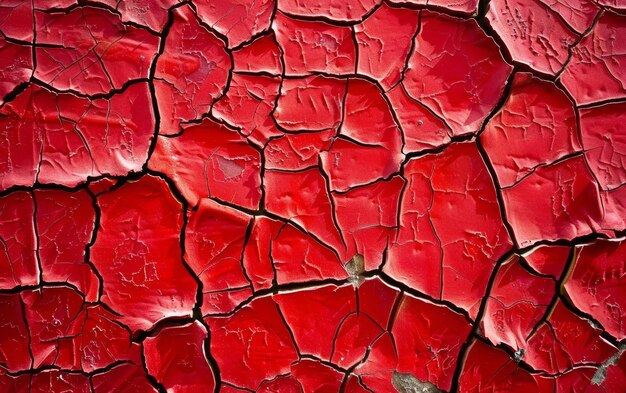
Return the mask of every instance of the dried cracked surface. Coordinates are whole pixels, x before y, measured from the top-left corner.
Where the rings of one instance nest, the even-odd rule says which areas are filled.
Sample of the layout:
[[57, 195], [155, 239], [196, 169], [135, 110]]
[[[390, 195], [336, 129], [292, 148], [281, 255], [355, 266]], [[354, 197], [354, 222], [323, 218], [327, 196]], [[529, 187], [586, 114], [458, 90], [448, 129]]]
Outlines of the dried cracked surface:
[[626, 4], [620, 0], [493, 0], [489, 1], [415, 0], [5, 0], [0, 2], [0, 297], [0, 392], [241, 392], [362, 393], [407, 392], [622, 392], [626, 381]]

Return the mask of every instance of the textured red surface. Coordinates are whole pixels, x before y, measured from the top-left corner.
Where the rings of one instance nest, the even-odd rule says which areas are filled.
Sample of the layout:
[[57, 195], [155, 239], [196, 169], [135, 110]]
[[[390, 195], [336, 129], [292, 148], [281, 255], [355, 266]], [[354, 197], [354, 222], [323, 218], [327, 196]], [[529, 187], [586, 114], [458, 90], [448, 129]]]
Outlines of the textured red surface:
[[437, 392], [626, 392], [626, 2], [617, 0], [0, 0], [0, 267], [0, 393], [53, 392], [398, 393]]

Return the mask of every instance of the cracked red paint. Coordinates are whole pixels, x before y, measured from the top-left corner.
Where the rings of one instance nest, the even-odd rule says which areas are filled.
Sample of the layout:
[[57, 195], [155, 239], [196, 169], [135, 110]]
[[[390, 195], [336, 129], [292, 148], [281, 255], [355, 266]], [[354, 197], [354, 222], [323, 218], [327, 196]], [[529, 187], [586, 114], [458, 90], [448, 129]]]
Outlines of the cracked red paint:
[[500, 99], [512, 67], [504, 61], [495, 42], [480, 27], [473, 19], [466, 20], [454, 18], [440, 14], [422, 11], [420, 21], [419, 32], [414, 41], [414, 50], [409, 58], [403, 83], [409, 96], [421, 102], [438, 115], [449, 125], [456, 136], [478, 131], [483, 121], [494, 108]]
[[547, 317], [529, 337], [524, 356], [525, 361], [534, 369], [554, 374], [571, 369], [576, 365], [593, 364], [599, 364], [604, 362], [616, 352], [616, 348], [601, 337], [599, 328], [593, 326], [590, 321], [576, 315], [565, 307], [562, 301], [558, 301]]
[[580, 129], [587, 162], [601, 189], [610, 190], [618, 188], [626, 182], [626, 134], [620, 130], [626, 119], [626, 106], [622, 103], [616, 103], [593, 108], [579, 110], [580, 118]]
[[[392, 8], [384, 3], [375, 12], [361, 23], [354, 26], [355, 38], [358, 45], [358, 51], [359, 55], [357, 67], [357, 73], [376, 79], [386, 90], [400, 82], [406, 60], [411, 50], [412, 39], [419, 28], [419, 11], [402, 8]], [[393, 29], [387, 28], [393, 25]]]
[[600, 323], [609, 334], [619, 340], [626, 338], [626, 327], [623, 309], [626, 298], [623, 296], [625, 292], [624, 259], [626, 255], [626, 241], [609, 241], [603, 240], [591, 245], [580, 246], [578, 252], [571, 275], [566, 279], [564, 287], [573, 304], [583, 312], [588, 314]]
[[485, 338], [489, 339], [494, 345], [505, 344], [517, 351], [527, 347], [527, 338], [545, 314], [555, 294], [554, 278], [538, 276], [535, 272], [528, 271], [521, 263], [520, 257], [516, 255], [500, 266], [496, 275], [491, 292], [487, 301], [481, 325]]
[[569, 58], [569, 48], [576, 43], [578, 35], [570, 29], [556, 10], [539, 0], [493, 0], [490, 5], [487, 17], [490, 25], [505, 44], [511, 55], [513, 61], [522, 63], [541, 73], [552, 75], [559, 74]]
[[564, 93], [549, 82], [543, 81], [526, 73], [517, 73], [513, 79], [509, 96], [502, 108], [489, 122], [480, 136], [480, 140], [497, 175], [501, 187], [511, 187], [532, 173], [540, 166], [551, 163], [561, 158], [578, 152], [582, 149], [576, 128], [575, 112], [572, 104]]
[[154, 336], [146, 338], [144, 342], [144, 350], [147, 371], [169, 391], [176, 392], [213, 392], [215, 388], [215, 383], [211, 368], [205, 357], [203, 344], [207, 337], [207, 329], [200, 322], [196, 321], [190, 324], [179, 326], [165, 327]]
[[99, 289], [102, 284], [93, 266], [85, 262], [85, 244], [90, 242], [94, 229], [95, 212], [92, 205], [93, 201], [88, 193], [82, 190], [73, 193], [57, 190], [36, 190], [34, 194], [37, 207], [35, 223], [39, 236], [38, 241], [38, 253], [41, 265], [41, 279], [46, 282], [66, 282], [73, 285], [84, 295], [86, 300], [92, 302], [98, 300]]
[[32, 75], [33, 65], [32, 51], [26, 46], [20, 45], [7, 41], [0, 36], [0, 94], [3, 98], [0, 104], [4, 104], [4, 98], [20, 84], [28, 82]]
[[401, 198], [399, 227], [397, 236], [391, 242], [388, 255], [389, 260], [382, 270], [392, 277], [434, 298], [449, 301], [466, 310], [475, 318], [488, 283], [489, 275], [498, 259], [510, 248], [511, 243], [502, 219], [492, 181], [476, 146], [471, 143], [458, 143], [450, 146], [441, 153], [410, 160], [403, 168], [408, 183]]
[[354, 72], [355, 66], [356, 49], [352, 36], [352, 28], [344, 26], [334, 26], [323, 22], [309, 21], [303, 21], [291, 18], [278, 11], [273, 22], [273, 29], [279, 46], [284, 54], [285, 75], [301, 75], [316, 72], [324, 72], [337, 75], [350, 74]]
[[[142, 29], [124, 25], [113, 13], [96, 8], [84, 7], [75, 9], [68, 13], [52, 13], [35, 11], [35, 57], [37, 65], [34, 72], [34, 77], [53, 88], [63, 91], [76, 91], [86, 95], [105, 94], [114, 89], [120, 89], [129, 82], [148, 77], [150, 65], [157, 54], [159, 38]], [[65, 26], [72, 26], [71, 34], [65, 33]]]
[[125, 176], [132, 172], [139, 172], [147, 159], [150, 142], [153, 137], [154, 119], [147, 83], [132, 84], [123, 91], [110, 97], [91, 100], [65, 93], [57, 94], [33, 83], [13, 101], [0, 108], [0, 121], [3, 143], [0, 149], [2, 157], [0, 189], [5, 190], [13, 186], [26, 186], [31, 187], [35, 184], [56, 184], [72, 187], [84, 182], [89, 178], [104, 175]]
[[102, 277], [103, 284], [101, 301], [121, 315], [123, 321], [133, 332], [150, 329], [160, 320], [170, 317], [191, 316], [196, 294], [196, 283], [191, 274], [183, 265], [180, 241], [183, 219], [182, 207], [172, 194], [166, 182], [160, 178], [148, 175], [136, 181], [125, 183], [119, 188], [98, 197], [97, 206], [101, 213], [100, 228], [92, 247], [90, 258]]
[[158, 137], [155, 150], [148, 163], [148, 167], [152, 170], [161, 172], [171, 178], [191, 205], [196, 206], [202, 198], [211, 197], [246, 208], [257, 209], [261, 197], [260, 160], [260, 153], [246, 142], [245, 138], [225, 125], [217, 123], [209, 119], [205, 119], [199, 124], [192, 124], [185, 128], [180, 136], [175, 137], [163, 136]]
[[[539, 167], [531, 174], [513, 186], [502, 190], [503, 199], [506, 212], [519, 246], [524, 247], [543, 240], [554, 241], [560, 239], [569, 240], [591, 234], [596, 230], [603, 213], [597, 184], [582, 156], [576, 156], [548, 166]], [[533, 201], [532, 205], [527, 204], [529, 200]]]
[[605, 10], [600, 16], [590, 33], [581, 40], [572, 50], [569, 62], [565, 68], [560, 79], [563, 85], [572, 96], [578, 105], [591, 104], [610, 99], [620, 99], [626, 97], [626, 89], [624, 85], [626, 78], [626, 69], [623, 56], [626, 46], [626, 42], [620, 38], [626, 34], [626, 17]]
[[227, 85], [231, 61], [224, 47], [224, 43], [212, 33], [202, 26], [189, 6], [185, 6], [174, 11], [174, 20], [165, 41], [165, 45], [156, 63], [155, 80], [155, 96], [161, 118], [160, 134], [175, 134], [179, 132], [181, 122], [199, 119], [202, 115], [210, 109], [214, 100], [221, 96]]
[[5, 0], [0, 2], [0, 333], [0, 392], [257, 392], [316, 393], [441, 392], [622, 392], [626, 383], [626, 171], [625, 4], [622, 0], [149, 0]]

